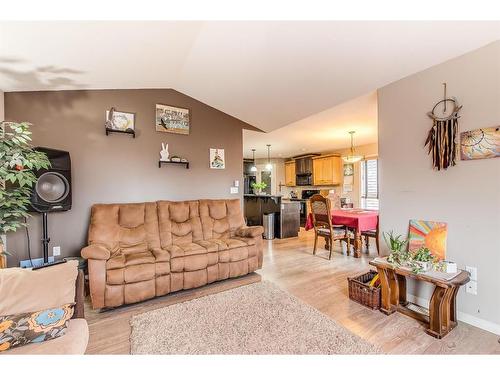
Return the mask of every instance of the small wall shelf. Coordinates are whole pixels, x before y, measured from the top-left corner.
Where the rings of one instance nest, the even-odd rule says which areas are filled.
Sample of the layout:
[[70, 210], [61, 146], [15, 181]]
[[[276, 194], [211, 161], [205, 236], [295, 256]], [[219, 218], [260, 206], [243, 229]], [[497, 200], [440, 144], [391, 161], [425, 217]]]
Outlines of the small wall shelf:
[[106, 134], [107, 137], [109, 134], [110, 133], [118, 133], [132, 135], [133, 138], [135, 138], [135, 132], [134, 130], [130, 130], [126, 131], [114, 129], [105, 128]]
[[185, 162], [179, 161], [181, 162], [169, 161], [164, 161], [160, 160], [158, 163], [159, 168], [161, 168], [162, 164], [171, 164], [184, 165], [186, 169], [189, 169], [189, 162]]

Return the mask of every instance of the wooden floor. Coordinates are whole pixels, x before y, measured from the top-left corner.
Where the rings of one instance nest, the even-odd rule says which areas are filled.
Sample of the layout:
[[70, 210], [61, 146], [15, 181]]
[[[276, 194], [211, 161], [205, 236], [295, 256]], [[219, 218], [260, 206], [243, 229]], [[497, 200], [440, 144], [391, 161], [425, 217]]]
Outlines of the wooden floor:
[[[404, 315], [397, 313], [387, 316], [377, 311], [373, 311], [349, 300], [347, 290], [347, 277], [364, 271], [369, 268], [368, 262], [377, 254], [373, 248], [370, 255], [364, 254], [361, 259], [345, 256], [337, 245], [332, 260], [328, 261], [328, 252], [322, 249], [318, 250], [317, 255], [312, 255], [313, 238], [310, 232], [301, 232], [299, 238], [269, 241], [265, 241], [264, 268], [258, 271], [262, 278], [271, 281], [335, 320], [354, 333], [373, 343], [379, 344], [386, 353], [401, 354], [500, 354], [500, 346], [498, 336], [461, 322], [452, 332], [440, 341], [426, 334], [422, 325], [416, 321]], [[90, 337], [87, 353], [96, 354], [129, 353], [130, 317], [136, 314], [250, 283], [259, 281], [259, 275], [254, 274], [246, 277], [214, 284], [190, 291], [185, 291], [145, 302], [99, 313], [91, 311], [90, 306], [86, 305], [86, 317], [89, 323]], [[324, 244], [320, 239], [320, 245]]]

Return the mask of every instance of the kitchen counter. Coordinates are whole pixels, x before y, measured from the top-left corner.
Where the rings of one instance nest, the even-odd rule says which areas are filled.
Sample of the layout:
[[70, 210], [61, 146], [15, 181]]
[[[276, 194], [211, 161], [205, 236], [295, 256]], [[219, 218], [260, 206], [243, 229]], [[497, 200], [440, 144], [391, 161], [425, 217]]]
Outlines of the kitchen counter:
[[300, 207], [299, 202], [287, 200], [280, 195], [266, 195], [244, 194], [244, 214], [248, 226], [257, 225], [263, 225], [263, 215], [275, 213], [275, 231], [276, 237], [281, 238], [294, 237], [298, 236], [300, 217]]

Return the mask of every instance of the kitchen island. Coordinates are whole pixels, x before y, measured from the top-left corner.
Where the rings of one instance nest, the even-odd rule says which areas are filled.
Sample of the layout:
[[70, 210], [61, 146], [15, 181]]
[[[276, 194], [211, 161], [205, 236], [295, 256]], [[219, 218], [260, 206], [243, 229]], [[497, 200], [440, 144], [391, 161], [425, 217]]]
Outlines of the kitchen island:
[[300, 203], [287, 200], [283, 200], [281, 195], [266, 195], [244, 194], [244, 214], [248, 225], [263, 225], [263, 215], [274, 213], [275, 217], [274, 230], [276, 237], [281, 238], [296, 237], [298, 236], [300, 221]]

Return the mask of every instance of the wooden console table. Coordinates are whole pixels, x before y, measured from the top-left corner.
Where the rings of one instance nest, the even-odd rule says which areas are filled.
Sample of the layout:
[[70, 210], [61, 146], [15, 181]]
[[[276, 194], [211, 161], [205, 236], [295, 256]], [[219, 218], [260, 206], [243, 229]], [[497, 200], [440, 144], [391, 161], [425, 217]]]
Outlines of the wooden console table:
[[[386, 258], [376, 258], [369, 263], [376, 267], [378, 272], [381, 283], [381, 311], [388, 315], [398, 311], [418, 320], [422, 321], [428, 325], [426, 331], [428, 334], [440, 339], [450, 332], [457, 324], [456, 298], [459, 288], [463, 285], [469, 282], [469, 273], [462, 270], [456, 276], [449, 280], [432, 276], [424, 273], [416, 274], [405, 268], [397, 268], [387, 262]], [[417, 280], [429, 282], [434, 285], [434, 289], [427, 314], [416, 310], [422, 310], [421, 306], [411, 304], [407, 301], [406, 290], [406, 277], [410, 277]], [[416, 309], [411, 309], [411, 305], [416, 306]]]

